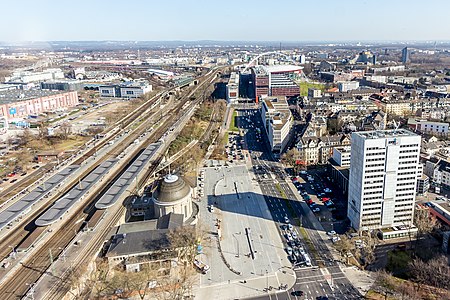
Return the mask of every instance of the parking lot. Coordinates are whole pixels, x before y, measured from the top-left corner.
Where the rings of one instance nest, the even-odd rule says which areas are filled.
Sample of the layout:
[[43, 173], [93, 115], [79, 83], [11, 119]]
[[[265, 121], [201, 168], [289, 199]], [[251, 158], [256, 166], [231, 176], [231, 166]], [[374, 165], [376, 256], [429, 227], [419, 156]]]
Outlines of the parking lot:
[[312, 212], [314, 212], [324, 228], [328, 232], [334, 232], [339, 234], [343, 234], [349, 229], [349, 225], [345, 219], [347, 207], [344, 197], [340, 196], [340, 194], [335, 192], [335, 188], [329, 178], [323, 170], [319, 169], [313, 170], [301, 171], [299, 175], [292, 177], [292, 181], [305, 202], [307, 203]]

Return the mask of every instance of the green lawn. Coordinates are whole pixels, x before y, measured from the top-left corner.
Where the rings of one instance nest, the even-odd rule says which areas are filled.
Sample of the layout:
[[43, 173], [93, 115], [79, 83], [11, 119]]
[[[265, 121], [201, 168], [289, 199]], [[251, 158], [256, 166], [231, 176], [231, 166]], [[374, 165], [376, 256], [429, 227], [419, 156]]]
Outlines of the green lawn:
[[238, 132], [240, 128], [236, 127], [237, 111], [234, 111], [233, 114], [231, 121], [231, 123], [229, 129], [231, 131]]
[[307, 96], [308, 92], [308, 89], [311, 88], [321, 89], [323, 92], [325, 88], [325, 86], [324, 84], [314, 83], [305, 82], [301, 82], [299, 83], [300, 87], [300, 95], [303, 96]]

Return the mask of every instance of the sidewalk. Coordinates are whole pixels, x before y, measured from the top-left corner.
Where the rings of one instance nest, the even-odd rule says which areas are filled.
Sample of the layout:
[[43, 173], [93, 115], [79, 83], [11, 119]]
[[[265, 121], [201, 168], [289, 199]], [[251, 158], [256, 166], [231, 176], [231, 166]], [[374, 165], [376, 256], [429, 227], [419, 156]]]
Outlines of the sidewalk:
[[[236, 280], [207, 286], [194, 288], [195, 299], [203, 300], [216, 299], [214, 300], [225, 299], [239, 299], [258, 296], [262, 296], [270, 294], [273, 295], [273, 294], [285, 291], [286, 290], [278, 290], [279, 283], [282, 282], [288, 285], [287, 289], [289, 289], [295, 284], [296, 280], [295, 271], [285, 267], [273, 274], [260, 274], [259, 277], [251, 279]], [[267, 286], [272, 286], [273, 290], [266, 292], [265, 290]]]
[[370, 274], [369, 272], [360, 270], [356, 267], [354, 266], [350, 266], [352, 267], [340, 267], [342, 271], [355, 288], [363, 295], [365, 295], [369, 290], [373, 284], [375, 280]]

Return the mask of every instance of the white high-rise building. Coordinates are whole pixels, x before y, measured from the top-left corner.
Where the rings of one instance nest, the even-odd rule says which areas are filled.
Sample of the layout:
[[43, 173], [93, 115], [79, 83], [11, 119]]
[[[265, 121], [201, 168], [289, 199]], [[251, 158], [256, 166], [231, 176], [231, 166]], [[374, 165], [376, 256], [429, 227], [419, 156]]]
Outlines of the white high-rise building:
[[351, 141], [351, 154], [348, 201], [348, 215], [353, 227], [357, 230], [383, 229], [383, 238], [390, 238], [404, 236], [416, 231], [412, 224], [414, 211], [417, 178], [420, 171], [419, 157], [421, 140], [420, 136], [403, 129], [395, 130], [382, 130], [353, 133]]

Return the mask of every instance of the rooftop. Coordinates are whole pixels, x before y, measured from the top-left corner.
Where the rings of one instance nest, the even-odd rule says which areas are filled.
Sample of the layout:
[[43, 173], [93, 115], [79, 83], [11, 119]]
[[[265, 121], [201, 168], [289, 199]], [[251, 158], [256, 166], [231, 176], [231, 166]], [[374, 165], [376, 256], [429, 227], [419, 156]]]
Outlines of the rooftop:
[[355, 132], [352, 134], [358, 135], [366, 139], [376, 139], [389, 138], [407, 136], [418, 136], [418, 135], [410, 131], [403, 129], [398, 129], [394, 130], [379, 130], [371, 131]]
[[0, 91], [0, 104], [7, 104], [19, 101], [21, 101], [33, 99], [43, 97], [60, 94], [66, 93], [68, 92], [62, 91], [37, 90], [7, 90], [5, 91]]

